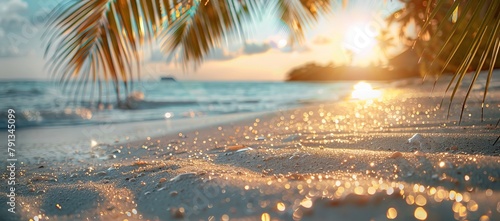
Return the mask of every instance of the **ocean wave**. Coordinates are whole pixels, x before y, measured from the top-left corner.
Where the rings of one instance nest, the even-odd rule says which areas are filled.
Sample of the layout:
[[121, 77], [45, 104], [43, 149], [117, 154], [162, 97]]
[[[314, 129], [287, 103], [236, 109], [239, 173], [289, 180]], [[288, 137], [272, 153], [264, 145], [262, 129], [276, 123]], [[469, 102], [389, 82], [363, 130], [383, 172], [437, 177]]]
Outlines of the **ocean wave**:
[[200, 103], [196, 101], [192, 101], [186, 100], [188, 101], [127, 101], [118, 108], [123, 109], [137, 110], [154, 109], [169, 107], [176, 106], [181, 106], [196, 105]]
[[[29, 109], [19, 110], [12, 108], [16, 111], [15, 116], [15, 124], [17, 128], [31, 127], [38, 126], [45, 126], [52, 125], [54, 126], [91, 123], [88, 120], [92, 119], [92, 110], [85, 108], [75, 108], [73, 109], [67, 108], [63, 110], [43, 110]], [[7, 109], [1, 111], [0, 118], [7, 119], [8, 115]]]
[[34, 88], [23, 90], [24, 89], [7, 88], [3, 90], [0, 90], [0, 96], [7, 97], [11, 97], [30, 96], [43, 96], [45, 93], [45, 91], [40, 89]]
[[262, 100], [248, 99], [250, 100], [215, 100], [179, 100], [161, 101], [139, 100], [127, 100], [118, 108], [123, 109], [138, 110], [153, 109], [173, 107], [182, 106], [196, 106], [219, 105], [228, 105], [251, 104], [255, 104], [262, 103]]
[[[321, 102], [335, 100], [352, 86], [341, 84], [317, 84], [270, 82], [180, 82], [166, 86], [158, 87], [152, 90], [130, 92], [121, 103], [117, 104], [115, 95], [104, 91], [99, 98], [88, 93], [76, 102], [73, 94], [64, 93], [50, 82], [13, 82], [0, 82], [0, 117], [6, 117], [6, 110], [11, 107], [15, 107], [18, 127], [56, 126], [86, 124], [114, 123], [152, 120], [200, 117], [210, 115], [220, 115], [245, 112], [255, 112], [286, 109], [299, 106], [313, 102]], [[120, 96], [125, 97], [125, 91]]]

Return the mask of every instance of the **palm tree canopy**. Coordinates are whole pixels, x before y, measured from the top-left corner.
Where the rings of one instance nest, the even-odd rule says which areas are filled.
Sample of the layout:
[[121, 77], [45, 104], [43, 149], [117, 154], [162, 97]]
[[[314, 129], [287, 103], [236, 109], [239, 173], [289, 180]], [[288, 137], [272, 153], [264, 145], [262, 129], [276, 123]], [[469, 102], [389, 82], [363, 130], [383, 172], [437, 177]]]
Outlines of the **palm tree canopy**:
[[227, 35], [235, 32], [244, 37], [244, 25], [259, 19], [265, 10], [273, 9], [272, 14], [283, 21], [292, 41], [300, 43], [303, 39], [304, 28], [311, 25], [319, 15], [329, 9], [331, 0], [165, 0], [70, 0], [62, 3], [52, 11], [48, 22], [50, 26], [44, 35], [48, 42], [45, 54], [49, 61], [49, 71], [59, 78], [61, 83], [66, 87], [70, 81], [80, 82], [74, 92], [76, 96], [87, 87], [88, 83], [101, 85], [101, 80], [113, 82], [118, 102], [120, 102], [120, 88], [125, 87], [125, 93], [129, 91], [133, 80], [139, 76], [142, 55], [141, 51], [145, 44], [158, 40], [164, 53], [178, 57], [178, 61], [186, 67], [199, 65], [210, 51], [219, 46]]

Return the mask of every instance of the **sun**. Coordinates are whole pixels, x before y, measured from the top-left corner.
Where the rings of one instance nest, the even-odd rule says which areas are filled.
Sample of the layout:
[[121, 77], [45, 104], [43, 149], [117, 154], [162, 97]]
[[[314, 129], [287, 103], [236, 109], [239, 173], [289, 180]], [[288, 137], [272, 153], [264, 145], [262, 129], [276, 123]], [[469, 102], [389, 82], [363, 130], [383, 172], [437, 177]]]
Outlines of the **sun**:
[[270, 46], [276, 49], [282, 49], [288, 46], [289, 44], [288, 40], [286, 35], [280, 33], [269, 37], [268, 39]]
[[380, 32], [378, 28], [368, 22], [357, 22], [349, 25], [344, 33], [342, 45], [347, 52], [351, 58], [351, 63], [355, 65], [367, 65], [378, 60], [380, 55], [377, 49], [377, 37], [379, 36]]
[[280, 39], [277, 44], [277, 47], [281, 49], [282, 48], [286, 47], [288, 43], [289, 42], [285, 39]]

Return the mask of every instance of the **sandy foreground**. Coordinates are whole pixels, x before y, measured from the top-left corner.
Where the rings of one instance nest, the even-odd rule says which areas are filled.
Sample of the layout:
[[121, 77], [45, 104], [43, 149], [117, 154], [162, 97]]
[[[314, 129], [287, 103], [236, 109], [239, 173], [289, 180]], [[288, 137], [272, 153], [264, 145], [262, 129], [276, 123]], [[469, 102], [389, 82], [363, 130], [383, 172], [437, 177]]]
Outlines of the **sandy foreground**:
[[[500, 131], [495, 125], [500, 117], [500, 84], [491, 84], [484, 114], [484, 122], [481, 122], [481, 103], [484, 80], [474, 87], [461, 124], [457, 124], [462, 100], [451, 106], [450, 117], [446, 119], [448, 102], [446, 98], [443, 109], [439, 107], [446, 83], [438, 83], [434, 93], [432, 83], [419, 84], [412, 80], [393, 83], [391, 87], [382, 90], [381, 98], [362, 100], [345, 99], [340, 102], [310, 105], [298, 109], [230, 118], [204, 118], [175, 122], [168, 126], [151, 124], [147, 127], [117, 125], [114, 131], [120, 131], [120, 136], [112, 133], [106, 135], [106, 128], [84, 128], [80, 130], [81, 141], [72, 140], [64, 128], [42, 130], [18, 133], [32, 137], [18, 151], [19, 160], [16, 169], [16, 214], [9, 213], [7, 171], [2, 172], [0, 220], [389, 220], [500, 220], [500, 145], [492, 145]], [[104, 134], [92, 143], [81, 133], [86, 130]], [[468, 85], [464, 85], [460, 93], [462, 98]]]

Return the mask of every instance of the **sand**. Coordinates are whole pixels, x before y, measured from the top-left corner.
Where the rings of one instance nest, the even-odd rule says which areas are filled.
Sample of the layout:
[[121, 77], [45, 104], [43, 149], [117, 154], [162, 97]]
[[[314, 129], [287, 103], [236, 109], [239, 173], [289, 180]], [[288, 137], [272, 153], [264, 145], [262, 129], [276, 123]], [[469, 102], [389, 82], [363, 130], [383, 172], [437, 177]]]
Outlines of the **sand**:
[[[339, 102], [315, 104], [296, 109], [234, 117], [225, 121], [215, 118], [211, 124], [203, 123], [203, 118], [176, 124], [163, 131], [159, 123], [134, 136], [140, 130], [122, 125], [117, 128], [128, 128], [118, 134], [110, 134], [92, 144], [84, 136], [78, 146], [73, 138], [60, 142], [42, 139], [42, 132], [30, 131], [40, 135], [41, 143], [29, 141], [30, 149], [19, 148], [23, 164], [18, 167], [16, 202], [16, 214], [7, 213], [8, 205], [0, 203], [0, 218], [4, 220], [337, 220], [500, 220], [500, 144], [492, 145], [500, 131], [495, 125], [499, 117], [500, 87], [494, 84], [490, 86], [488, 104], [481, 122], [482, 81], [474, 88], [460, 125], [458, 121], [461, 100], [453, 105], [447, 120], [447, 107], [439, 108], [446, 83], [438, 83], [434, 93], [432, 82], [420, 84], [418, 79], [392, 83], [391, 87], [382, 89], [382, 96], [376, 99], [356, 100], [346, 98]], [[6, 182], [2, 182], [0, 200], [6, 202]], [[180, 127], [198, 121], [200, 126]], [[460, 93], [464, 94], [465, 84]]]

